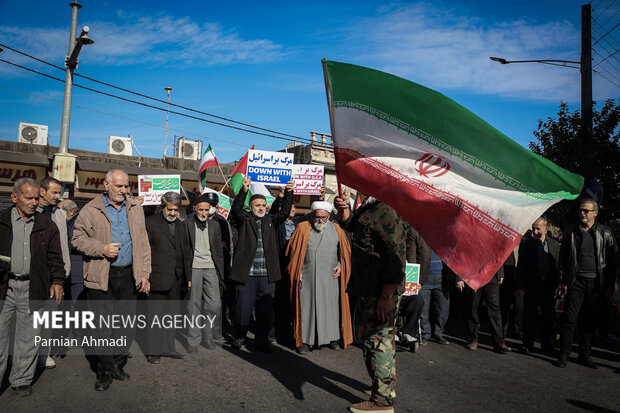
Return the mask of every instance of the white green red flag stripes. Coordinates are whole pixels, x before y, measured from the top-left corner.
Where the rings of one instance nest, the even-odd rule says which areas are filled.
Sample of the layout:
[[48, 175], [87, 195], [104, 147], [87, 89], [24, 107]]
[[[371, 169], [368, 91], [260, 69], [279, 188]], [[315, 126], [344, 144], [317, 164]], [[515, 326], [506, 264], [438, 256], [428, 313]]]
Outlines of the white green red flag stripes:
[[527, 150], [454, 101], [433, 90], [386, 73], [354, 65], [323, 61], [332, 132], [334, 139], [337, 175], [341, 183], [382, 200], [394, 208], [415, 227], [439, 257], [474, 289], [486, 284], [503, 263], [535, 219], [557, 201], [577, 198], [583, 186], [582, 178]]
[[215, 155], [212, 149], [210, 144], [205, 151], [201, 160], [199, 168], [199, 180], [200, 192], [203, 193], [206, 187], [207, 177], [206, 179], [207, 173], [206, 168], [218, 166], [218, 162]]

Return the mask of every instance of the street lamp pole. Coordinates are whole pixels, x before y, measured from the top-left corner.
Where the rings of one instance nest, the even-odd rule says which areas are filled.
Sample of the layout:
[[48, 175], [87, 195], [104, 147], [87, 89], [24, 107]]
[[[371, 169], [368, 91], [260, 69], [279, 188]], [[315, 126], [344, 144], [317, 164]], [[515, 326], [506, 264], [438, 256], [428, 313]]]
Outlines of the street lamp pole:
[[166, 112], [165, 133], [164, 154], [164, 159], [166, 155], [167, 145], [167, 137], [168, 129], [169, 109], [170, 93], [173, 88], [171, 87], [164, 87], [164, 88], [167, 92], [167, 105]]
[[495, 57], [490, 57], [491, 60], [501, 64], [520, 63], [539, 63], [566, 67], [580, 69], [581, 75], [581, 113], [584, 136], [589, 140], [592, 136], [592, 115], [593, 111], [592, 98], [592, 66], [591, 43], [591, 4], [582, 5], [582, 28], [581, 57], [581, 61], [555, 60], [550, 59], [536, 60], [520, 60], [510, 61], [503, 58]]
[[80, 35], [76, 38], [77, 30], [78, 10], [82, 7], [76, 0], [68, 4], [72, 7], [72, 16], [70, 30], [70, 36], [68, 50], [68, 54], [65, 59], [66, 72], [62, 114], [59, 145], [58, 153], [54, 154], [53, 169], [53, 176], [61, 182], [70, 184], [74, 182], [75, 178], [75, 170], [76, 156], [68, 153], [70, 121], [71, 115], [73, 73], [78, 65], [78, 56], [83, 45], [93, 44], [95, 42], [88, 37], [89, 27], [84, 26]]

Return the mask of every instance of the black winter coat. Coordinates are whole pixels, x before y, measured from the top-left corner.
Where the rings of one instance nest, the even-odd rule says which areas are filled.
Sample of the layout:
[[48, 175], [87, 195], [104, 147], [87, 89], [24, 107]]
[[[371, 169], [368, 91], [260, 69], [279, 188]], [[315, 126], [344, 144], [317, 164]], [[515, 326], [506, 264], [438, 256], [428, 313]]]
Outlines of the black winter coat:
[[[244, 202], [248, 193], [241, 188], [234, 200], [230, 212], [233, 224], [238, 230], [238, 241], [234, 253], [233, 265], [230, 280], [243, 283], [247, 281], [252, 263], [256, 252], [258, 227], [254, 216], [250, 213], [243, 210]], [[262, 219], [262, 234], [269, 282], [275, 282], [281, 279], [281, 275], [278, 254], [276, 229], [285, 221], [289, 214], [293, 200], [293, 191], [286, 191], [281, 203], [281, 210], [274, 214], [266, 214]]]
[[[46, 215], [36, 212], [34, 216], [34, 222], [30, 238], [30, 269], [29, 300], [49, 300], [51, 284], [63, 285], [66, 276], [60, 242], [60, 235], [56, 224]], [[11, 250], [13, 238], [11, 215], [12, 206], [0, 212], [0, 255], [11, 256]], [[9, 274], [11, 266], [9, 262], [0, 261], [0, 299], [4, 299], [6, 295]]]
[[151, 290], [158, 291], [169, 291], [175, 279], [178, 280], [180, 285], [187, 285], [188, 280], [191, 280], [191, 267], [187, 269], [187, 264], [189, 260], [188, 254], [190, 254], [189, 238], [185, 223], [177, 219], [175, 222], [175, 232], [174, 237], [170, 231], [169, 224], [161, 213], [157, 213], [148, 217], [145, 221], [147, 233], [151, 249], [151, 271], [150, 278]]

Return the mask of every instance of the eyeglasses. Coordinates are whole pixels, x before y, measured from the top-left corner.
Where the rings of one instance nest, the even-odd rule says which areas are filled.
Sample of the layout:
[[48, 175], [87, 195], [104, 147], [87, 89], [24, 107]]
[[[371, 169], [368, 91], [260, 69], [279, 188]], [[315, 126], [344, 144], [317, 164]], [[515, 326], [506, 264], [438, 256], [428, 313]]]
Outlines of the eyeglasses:
[[587, 209], [581, 208], [580, 207], [579, 212], [582, 213], [587, 214], [591, 212], [596, 211], [594, 210]]

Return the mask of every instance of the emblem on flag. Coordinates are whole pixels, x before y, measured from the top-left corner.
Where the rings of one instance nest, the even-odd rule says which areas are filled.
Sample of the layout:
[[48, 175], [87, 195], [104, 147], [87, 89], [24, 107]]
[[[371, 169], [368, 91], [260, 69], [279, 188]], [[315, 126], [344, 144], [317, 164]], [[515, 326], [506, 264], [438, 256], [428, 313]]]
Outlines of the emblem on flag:
[[431, 153], [425, 153], [422, 157], [415, 161], [416, 170], [421, 176], [429, 178], [432, 177], [439, 177], [447, 173], [450, 169], [450, 164], [443, 158], [439, 156], [435, 155]]

